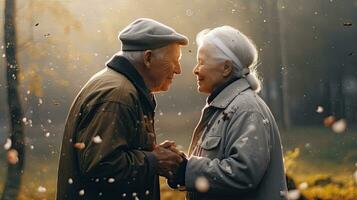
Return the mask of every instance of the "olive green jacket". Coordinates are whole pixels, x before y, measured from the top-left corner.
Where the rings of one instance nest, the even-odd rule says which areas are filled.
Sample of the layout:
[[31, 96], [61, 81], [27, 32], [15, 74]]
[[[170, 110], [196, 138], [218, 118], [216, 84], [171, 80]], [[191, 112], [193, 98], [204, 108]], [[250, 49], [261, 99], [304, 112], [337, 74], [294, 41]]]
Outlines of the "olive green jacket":
[[103, 199], [107, 200], [116, 199], [160, 199], [158, 177], [156, 173], [157, 159], [151, 152], [156, 144], [156, 138], [154, 128], [154, 110], [156, 105], [154, 97], [146, 87], [142, 78], [128, 60], [119, 56], [115, 56], [107, 63], [107, 67], [96, 74], [89, 80], [76, 97], [70, 109], [66, 122], [61, 151], [58, 175], [57, 200], [75, 200], [79, 199], [94, 200]]

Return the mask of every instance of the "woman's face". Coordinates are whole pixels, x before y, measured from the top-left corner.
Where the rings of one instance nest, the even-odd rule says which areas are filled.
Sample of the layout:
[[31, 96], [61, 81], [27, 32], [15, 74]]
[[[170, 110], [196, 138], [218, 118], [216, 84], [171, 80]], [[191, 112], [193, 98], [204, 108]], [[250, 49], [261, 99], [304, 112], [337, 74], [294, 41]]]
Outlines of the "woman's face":
[[215, 88], [224, 83], [225, 79], [226, 79], [224, 75], [224, 61], [219, 61], [213, 57], [214, 55], [215, 50], [210, 48], [216, 48], [210, 44], [204, 44], [198, 48], [197, 59], [197, 65], [194, 67], [193, 72], [196, 76], [197, 80], [198, 90], [199, 92], [211, 94]]

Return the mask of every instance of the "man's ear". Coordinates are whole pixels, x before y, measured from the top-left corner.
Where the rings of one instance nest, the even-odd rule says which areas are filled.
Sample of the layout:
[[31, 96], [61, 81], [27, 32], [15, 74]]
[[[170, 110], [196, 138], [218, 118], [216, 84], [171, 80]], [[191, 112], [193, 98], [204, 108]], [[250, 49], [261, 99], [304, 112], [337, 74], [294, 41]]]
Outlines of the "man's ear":
[[223, 77], [227, 77], [230, 76], [233, 70], [233, 66], [234, 67], [232, 62], [230, 60], [226, 60], [224, 63], [224, 66]]
[[150, 68], [151, 67], [152, 55], [152, 50], [145, 50], [144, 53], [144, 63], [146, 68]]

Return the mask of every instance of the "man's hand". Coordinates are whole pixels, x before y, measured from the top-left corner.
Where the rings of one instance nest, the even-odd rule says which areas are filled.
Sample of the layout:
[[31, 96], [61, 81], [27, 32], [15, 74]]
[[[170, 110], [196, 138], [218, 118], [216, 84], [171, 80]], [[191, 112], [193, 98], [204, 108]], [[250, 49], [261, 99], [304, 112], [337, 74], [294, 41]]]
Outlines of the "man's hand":
[[175, 174], [183, 160], [183, 159], [180, 154], [177, 153], [167, 148], [165, 148], [159, 145], [154, 149], [152, 153], [155, 155], [158, 161], [158, 174], [165, 177], [169, 179], [175, 177], [174, 172]]
[[159, 146], [164, 148], [169, 149], [174, 152], [178, 154], [183, 158], [187, 158], [186, 154], [182, 151], [181, 151], [178, 149], [177, 148], [176, 143], [174, 141], [166, 140], [165, 141], [158, 145]]

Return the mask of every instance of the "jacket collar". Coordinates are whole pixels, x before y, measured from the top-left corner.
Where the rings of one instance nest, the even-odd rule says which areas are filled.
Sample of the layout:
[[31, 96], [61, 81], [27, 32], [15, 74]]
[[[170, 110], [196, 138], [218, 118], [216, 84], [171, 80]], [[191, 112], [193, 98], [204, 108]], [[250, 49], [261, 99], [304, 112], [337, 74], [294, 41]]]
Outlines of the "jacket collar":
[[209, 104], [208, 101], [206, 107], [213, 106], [213, 107], [222, 108], [226, 108], [232, 100], [242, 92], [251, 87], [245, 78], [241, 78], [226, 86]]
[[150, 91], [147, 87], [142, 77], [141, 76], [132, 64], [125, 58], [124, 57], [115, 55], [106, 63], [107, 67], [108, 67], [119, 73], [123, 74], [135, 87], [138, 91], [140, 95], [144, 97], [144, 102], [149, 105], [150, 108], [152, 112], [155, 110], [156, 106], [156, 101], [153, 94]]

